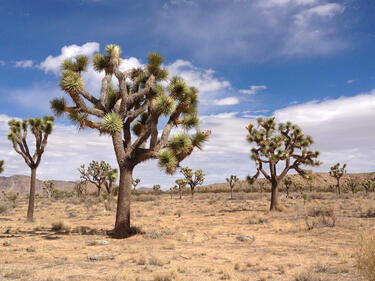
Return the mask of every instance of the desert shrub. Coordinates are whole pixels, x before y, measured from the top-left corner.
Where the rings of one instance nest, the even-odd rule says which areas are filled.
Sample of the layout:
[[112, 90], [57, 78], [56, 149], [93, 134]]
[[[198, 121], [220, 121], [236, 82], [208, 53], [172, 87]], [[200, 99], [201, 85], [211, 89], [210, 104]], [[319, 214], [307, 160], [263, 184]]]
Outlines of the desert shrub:
[[308, 230], [319, 227], [334, 227], [336, 223], [337, 218], [335, 212], [333, 208], [321, 207], [317, 207], [319, 208], [315, 208], [309, 209], [305, 217], [305, 222]]
[[148, 195], [136, 195], [138, 196], [133, 196], [132, 200], [134, 201], [143, 202], [156, 201], [158, 198], [156, 196]]
[[370, 236], [362, 236], [356, 256], [357, 266], [361, 274], [365, 277], [370, 281], [375, 281], [375, 235], [373, 234]]
[[298, 273], [300, 274], [295, 275], [294, 280], [295, 281], [324, 281], [314, 273], [312, 269], [311, 269], [304, 272]]
[[0, 202], [0, 214], [6, 214], [10, 211], [11, 207], [11, 205], [7, 203], [3, 202]]
[[364, 218], [375, 218], [375, 208], [371, 208], [371, 206], [368, 210], [367, 208], [367, 211], [363, 212], [361, 210], [361, 217]]
[[16, 202], [19, 196], [19, 195], [18, 191], [17, 193], [10, 193], [6, 192], [3, 190], [2, 192], [4, 200], [5, 200], [11, 203], [13, 208], [17, 207], [16, 206]]
[[176, 279], [176, 277], [177, 277], [175, 272], [172, 271], [168, 273], [160, 273], [156, 275], [153, 277], [153, 281], [171, 281]]
[[65, 226], [63, 222], [61, 221], [57, 222], [52, 223], [51, 228], [54, 231], [61, 231], [65, 229]]

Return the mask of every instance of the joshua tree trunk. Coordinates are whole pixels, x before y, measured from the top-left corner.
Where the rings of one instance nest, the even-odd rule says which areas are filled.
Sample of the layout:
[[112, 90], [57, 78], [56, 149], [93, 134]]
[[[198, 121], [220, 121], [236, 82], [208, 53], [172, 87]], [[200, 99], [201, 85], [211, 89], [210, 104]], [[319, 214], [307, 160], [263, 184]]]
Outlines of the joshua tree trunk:
[[278, 204], [278, 182], [275, 180], [273, 180], [272, 183], [271, 196], [271, 200], [270, 211], [274, 211], [277, 210]]
[[289, 187], [286, 187], [286, 198], [289, 198]]
[[36, 168], [31, 168], [31, 173], [30, 188], [29, 199], [27, 215], [27, 221], [32, 222], [33, 220], [34, 206], [35, 198], [35, 194], [36, 176]]
[[337, 192], [340, 196], [341, 192], [340, 185], [340, 181], [341, 180], [337, 179]]
[[233, 187], [231, 187], [231, 199], [233, 199]]
[[120, 167], [120, 176], [118, 196], [117, 209], [115, 227], [112, 233], [114, 237], [123, 238], [129, 237], [131, 233], [130, 232], [130, 204], [131, 198], [132, 180], [132, 176], [133, 168], [129, 167], [130, 166]]
[[179, 193], [180, 197], [178, 198], [182, 199], [182, 188], [179, 188]]

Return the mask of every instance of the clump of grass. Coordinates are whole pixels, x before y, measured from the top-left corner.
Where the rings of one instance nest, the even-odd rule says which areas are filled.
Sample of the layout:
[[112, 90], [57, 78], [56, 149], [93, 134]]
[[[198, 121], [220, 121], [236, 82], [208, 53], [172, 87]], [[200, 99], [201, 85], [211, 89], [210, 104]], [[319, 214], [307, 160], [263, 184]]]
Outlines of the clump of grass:
[[163, 260], [155, 256], [151, 256], [149, 259], [149, 264], [152, 265], [159, 266], [163, 266], [165, 264]]
[[176, 279], [176, 277], [177, 277], [175, 272], [173, 271], [166, 273], [161, 273], [154, 275], [153, 281], [171, 281]]
[[298, 274], [294, 277], [294, 281], [323, 281], [322, 279], [312, 272], [312, 270], [309, 270]]
[[67, 228], [62, 221], [60, 221], [52, 223], [51, 228], [54, 231], [62, 231], [67, 229]]
[[356, 254], [356, 258], [357, 266], [361, 274], [365, 277], [370, 281], [375, 281], [375, 235], [373, 234], [370, 236], [362, 236], [357, 253]]

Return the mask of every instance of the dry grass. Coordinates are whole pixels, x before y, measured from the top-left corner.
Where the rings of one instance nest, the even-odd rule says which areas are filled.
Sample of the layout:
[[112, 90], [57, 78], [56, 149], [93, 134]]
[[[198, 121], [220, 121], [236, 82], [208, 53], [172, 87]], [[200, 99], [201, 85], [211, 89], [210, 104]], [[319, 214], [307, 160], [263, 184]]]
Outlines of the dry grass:
[[[374, 218], [361, 215], [374, 205], [375, 193], [367, 197], [360, 195], [340, 198], [326, 193], [315, 193], [312, 200], [279, 198], [284, 210], [279, 213], [269, 212], [269, 193], [236, 193], [235, 200], [228, 200], [230, 194], [220, 193], [195, 194], [194, 202], [188, 194], [181, 201], [177, 196], [171, 199], [169, 195], [138, 195], [132, 205], [132, 222], [135, 235], [125, 240], [112, 239], [105, 234], [114, 225], [115, 211], [106, 211], [101, 201], [90, 197], [86, 203], [69, 199], [61, 199], [50, 203], [45, 199], [40, 199], [35, 210], [35, 223], [25, 223], [27, 200], [20, 198], [16, 208], [9, 208], [5, 214], [0, 214], [0, 280], [36, 280], [40, 281], [85, 280], [113, 281], [122, 280], [132, 281], [139, 280], [151, 281], [156, 280], [241, 280], [278, 280], [282, 281], [305, 280], [340, 280], [345, 281], [362, 280], [355, 266], [360, 263], [362, 268], [371, 268], [369, 251], [360, 257], [354, 254], [358, 248], [357, 236], [366, 231], [371, 232], [375, 227]], [[306, 217], [320, 223], [308, 231], [305, 221]], [[335, 223], [329, 227], [320, 224], [334, 215]], [[252, 239], [238, 239], [239, 236]], [[363, 246], [366, 251], [371, 247]]]
[[368, 233], [363, 235], [362, 236], [359, 249], [356, 256], [357, 258], [357, 264], [358, 268], [362, 275], [366, 277], [369, 281], [375, 281], [375, 235], [372, 233]]

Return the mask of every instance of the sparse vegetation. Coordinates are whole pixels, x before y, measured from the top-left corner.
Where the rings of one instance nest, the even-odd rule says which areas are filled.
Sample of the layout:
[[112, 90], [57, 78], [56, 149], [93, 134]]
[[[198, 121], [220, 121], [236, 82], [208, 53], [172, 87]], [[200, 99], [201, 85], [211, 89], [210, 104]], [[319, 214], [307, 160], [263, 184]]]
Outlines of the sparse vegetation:
[[357, 266], [362, 275], [370, 281], [375, 281], [375, 236], [374, 234], [370, 234], [368, 235], [363, 235], [359, 244], [359, 247], [356, 254]]

